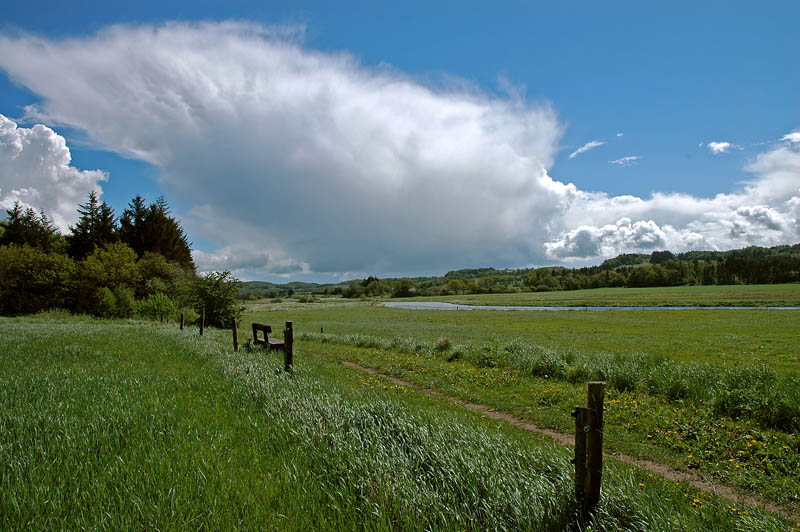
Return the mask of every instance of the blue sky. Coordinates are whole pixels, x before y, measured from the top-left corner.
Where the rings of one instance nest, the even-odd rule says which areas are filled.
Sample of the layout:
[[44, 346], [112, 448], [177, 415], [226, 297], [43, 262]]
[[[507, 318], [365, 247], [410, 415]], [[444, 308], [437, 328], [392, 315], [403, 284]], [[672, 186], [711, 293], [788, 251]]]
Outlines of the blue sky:
[[[103, 170], [108, 181], [97, 182], [106, 200], [119, 212], [136, 192], [150, 199], [165, 193], [200, 253], [196, 258], [202, 268], [231, 268], [243, 278], [328, 280], [360, 275], [440, 273], [452, 268], [486, 265], [508, 267], [550, 263], [589, 264], [619, 252], [659, 249], [718, 248], [798, 242], [799, 179], [794, 131], [800, 127], [800, 71], [798, 64], [800, 5], [795, 2], [648, 5], [640, 2], [554, 6], [550, 3], [396, 3], [141, 2], [127, 7], [97, 2], [15, 2], [5, 8], [1, 32], [9, 37], [0, 47], [0, 112], [23, 129], [40, 122], [65, 138], [75, 171]], [[311, 123], [327, 135], [324, 140], [301, 133], [283, 139], [268, 126], [247, 121], [247, 113], [205, 115], [207, 108], [245, 106], [242, 85], [209, 96], [177, 79], [174, 71], [149, 64], [156, 50], [164, 50], [170, 65], [185, 55], [191, 80], [204, 79], [218, 89], [255, 62], [266, 86], [277, 80], [269, 65], [294, 65], [285, 44], [305, 58], [297, 79], [318, 91], [312, 100], [279, 102], [282, 109], [320, 104], [318, 112], [290, 114], [271, 107], [258, 117], [286, 120], [285, 127]], [[225, 123], [206, 137], [194, 139], [180, 117], [130, 119], [153, 113], [165, 96], [179, 94], [195, 124]], [[421, 108], [443, 109], [471, 127], [455, 128], [443, 116], [439, 132], [453, 142], [436, 142], [435, 153], [405, 152], [411, 141], [431, 135]], [[125, 101], [103, 91], [98, 64], [108, 71], [126, 64], [120, 75], [145, 80], [150, 99], [132, 93]], [[304, 212], [304, 224], [286, 209], [257, 216], [253, 195], [270, 196], [273, 191]], [[183, 134], [162, 139], [170, 149], [149, 148], [147, 130], [156, 124]], [[357, 112], [364, 122], [336, 122], [349, 101], [376, 101]], [[58, 91], [63, 86], [91, 86], [98, 105]], [[46, 55], [30, 44], [37, 39], [60, 51], [66, 38], [75, 53]], [[230, 45], [230, 57], [214, 55], [200, 44], [218, 39]], [[353, 149], [358, 165], [352, 168], [327, 150]], [[363, 133], [409, 116], [409, 123], [376, 136]], [[486, 148], [486, 161], [452, 149], [460, 145]], [[118, 49], [120, 55], [94, 65], [86, 56]], [[0, 202], [20, 183], [0, 176]], [[163, 29], [153, 38], [108, 27]], [[219, 198], [212, 185], [241, 189], [241, 195]], [[219, 151], [213, 162], [192, 166], [211, 146]], [[296, 150], [318, 163], [284, 159], [287, 150]], [[150, 55], [136, 55], [137, 42], [145, 37]], [[268, 30], [252, 42], [252, 25]], [[238, 21], [233, 29], [218, 30], [222, 21]], [[397, 90], [371, 91], [374, 85], [387, 84]], [[132, 116], [116, 110], [140, 104]], [[326, 181], [318, 180], [328, 167], [336, 169]], [[330, 206], [340, 191], [343, 199], [339, 209]], [[318, 97], [333, 90], [329, 106]], [[394, 217], [389, 225], [370, 217]], [[412, 159], [404, 173], [395, 167]], [[314, 201], [315, 190], [327, 193]]]

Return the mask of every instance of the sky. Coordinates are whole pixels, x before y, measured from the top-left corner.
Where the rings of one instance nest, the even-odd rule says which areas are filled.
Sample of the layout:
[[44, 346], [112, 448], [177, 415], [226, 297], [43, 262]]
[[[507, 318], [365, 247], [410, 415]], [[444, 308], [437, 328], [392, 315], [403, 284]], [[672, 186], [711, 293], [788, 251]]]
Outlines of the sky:
[[135, 2], [7, 2], [0, 26], [0, 208], [8, 208], [16, 201], [45, 211], [64, 232], [77, 220], [76, 208], [93, 189], [120, 214], [136, 193], [151, 202], [164, 195], [192, 241], [199, 271], [230, 270], [242, 280], [331, 282], [364, 277], [439, 275], [456, 268], [595, 264], [621, 253], [767, 246], [800, 243], [800, 69], [798, 64], [800, 5], [796, 2], [613, 3], [457, 2]]

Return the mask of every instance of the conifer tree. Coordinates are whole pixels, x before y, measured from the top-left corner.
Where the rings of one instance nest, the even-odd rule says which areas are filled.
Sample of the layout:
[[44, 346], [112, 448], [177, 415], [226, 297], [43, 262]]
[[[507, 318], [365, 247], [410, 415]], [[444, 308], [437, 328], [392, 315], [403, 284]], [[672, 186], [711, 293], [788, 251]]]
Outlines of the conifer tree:
[[182, 228], [175, 218], [171, 216], [169, 207], [164, 197], [160, 197], [156, 202], [146, 207], [144, 201], [140, 196], [136, 196], [125, 210], [120, 220], [120, 233], [122, 240], [132, 248], [140, 257], [149, 252], [158, 253], [169, 261], [179, 263], [182, 267], [194, 269], [190, 246]]
[[147, 238], [144, 228], [145, 219], [148, 213], [148, 210], [144, 200], [140, 195], [136, 195], [131, 201], [120, 218], [120, 230], [119, 232], [121, 240], [134, 250], [139, 258], [148, 250], [147, 243]]
[[21, 246], [25, 245], [41, 249], [47, 252], [52, 251], [56, 248], [60, 235], [57, 229], [42, 210], [38, 216], [31, 207], [24, 210], [19, 202], [15, 202], [11, 210], [7, 210], [8, 219], [4, 224], [5, 230], [0, 237], [0, 245], [16, 244]]
[[78, 260], [85, 258], [97, 248], [118, 241], [117, 227], [113, 209], [104, 202], [100, 202], [96, 194], [93, 190], [89, 195], [87, 203], [79, 206], [78, 211], [80, 215], [79, 219], [75, 226], [70, 226], [71, 233], [68, 237], [69, 255]]

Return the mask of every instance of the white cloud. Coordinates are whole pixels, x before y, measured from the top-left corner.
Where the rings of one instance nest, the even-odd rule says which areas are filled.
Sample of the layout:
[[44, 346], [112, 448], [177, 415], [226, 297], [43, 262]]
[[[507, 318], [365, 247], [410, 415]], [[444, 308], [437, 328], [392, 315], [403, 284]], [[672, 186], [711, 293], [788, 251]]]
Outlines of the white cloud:
[[611, 164], [615, 164], [621, 166], [629, 166], [633, 164], [638, 160], [642, 158], [642, 156], [627, 156], [614, 160], [608, 162]]
[[624, 135], [622, 134], [624, 133], [620, 132], [616, 134], [616, 137], [621, 137]]
[[38, 124], [30, 128], [20, 127], [13, 121], [0, 114], [0, 208], [8, 210], [17, 200], [26, 207], [31, 207], [38, 211], [43, 209], [61, 231], [66, 232], [69, 224], [77, 221], [77, 205], [84, 202], [91, 191], [101, 194], [100, 181], [106, 180], [106, 174], [100, 170], [81, 171], [71, 165], [71, 154], [64, 138], [45, 126]]
[[193, 258], [199, 271], [204, 272], [229, 270], [236, 274], [255, 271], [263, 271], [285, 276], [311, 273], [308, 264], [298, 262], [287, 257], [276, 254], [269, 250], [254, 248], [245, 244], [226, 246], [211, 253], [198, 250], [193, 250]]
[[605, 144], [605, 141], [592, 140], [588, 142], [579, 148], [569, 155], [570, 159], [577, 157], [576, 156], [581, 154], [594, 148]]
[[800, 130], [796, 131], [794, 131], [785, 135], [780, 139], [783, 141], [785, 141], [793, 143], [800, 143]]
[[720, 154], [725, 153], [731, 149], [734, 146], [729, 142], [721, 141], [723, 142], [711, 142], [707, 143], [707, 147], [712, 153], [716, 155]]
[[[99, 145], [158, 166], [165, 191], [189, 203], [206, 206], [186, 222], [188, 232], [220, 246], [264, 248], [318, 272], [373, 271], [445, 268], [469, 258], [477, 263], [523, 263], [542, 246], [544, 234], [530, 235], [529, 224], [544, 226], [557, 211], [569, 187], [548, 177], [562, 129], [549, 105], [530, 105], [513, 98], [499, 98], [464, 87], [430, 87], [386, 68], [365, 68], [350, 55], [315, 52], [254, 25], [228, 24], [169, 24], [158, 27], [112, 27], [93, 37], [57, 41], [28, 37], [0, 37], [0, 64], [14, 79], [40, 96], [43, 104], [30, 110], [30, 116], [52, 124], [66, 124], [83, 131]], [[254, 227], [248, 236], [222, 228]]]
[[778, 146], [759, 155], [745, 168], [755, 176], [741, 190], [708, 198], [700, 198], [684, 194], [655, 193], [648, 199], [631, 196], [610, 196], [606, 194], [577, 191], [560, 219], [551, 226], [557, 237], [545, 244], [546, 253], [552, 259], [589, 263], [625, 252], [649, 252], [656, 248], [683, 251], [694, 249], [722, 250], [751, 245], [768, 246], [798, 242], [800, 236], [800, 150]]
[[[785, 243], [800, 237], [800, 145], [783, 142], [757, 156], [746, 168], [753, 178], [738, 190], [709, 198], [658, 193], [646, 198], [583, 191], [548, 176], [563, 128], [551, 107], [526, 103], [522, 95], [498, 98], [458, 83], [432, 88], [386, 67], [366, 68], [349, 55], [316, 52], [277, 31], [240, 23], [109, 28], [96, 36], [60, 41], [0, 35], [0, 67], [42, 99], [29, 114], [48, 124], [65, 124], [82, 131], [98, 145], [151, 163], [159, 169], [164, 190], [194, 206], [182, 221], [189, 234], [218, 246], [194, 253], [201, 270], [230, 269], [247, 276], [329, 274], [332, 278], [346, 272], [429, 272], [480, 265], [511, 266], [555, 260], [584, 264], [629, 251], [712, 249]], [[73, 170], [75, 176], [96, 187], [103, 174]], [[609, 162], [622, 166], [634, 164], [642, 156], [632, 155]], [[60, 197], [59, 188], [39, 184], [38, 193]], [[70, 212], [89, 190], [83, 189], [68, 201]]]
[[615, 255], [618, 249], [625, 248], [636, 250], [645, 250], [664, 249], [667, 244], [667, 237], [663, 230], [652, 220], [632, 222], [630, 218], [621, 218], [614, 224], [606, 225], [602, 227], [583, 226], [565, 233], [560, 239], [545, 244], [546, 251], [551, 257], [564, 258], [582, 258]]
[[760, 226], [765, 229], [776, 231], [780, 231], [784, 230], [785, 222], [782, 215], [778, 213], [775, 209], [761, 205], [754, 206], [743, 206], [736, 209], [736, 215], [747, 222], [747, 226]]

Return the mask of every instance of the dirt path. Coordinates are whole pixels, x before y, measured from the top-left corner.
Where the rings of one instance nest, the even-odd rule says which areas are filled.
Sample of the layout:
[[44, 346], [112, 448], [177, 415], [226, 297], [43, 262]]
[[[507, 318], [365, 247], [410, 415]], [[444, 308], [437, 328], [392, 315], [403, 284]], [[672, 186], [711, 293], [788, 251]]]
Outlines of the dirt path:
[[[796, 523], [800, 523], [800, 516], [787, 509], [742, 493], [729, 486], [712, 483], [693, 473], [680, 471], [660, 463], [621, 454], [614, 454], [608, 456], [620, 461], [659, 475], [671, 481], [684, 482], [704, 491], [720, 496], [739, 504], [759, 507], [767, 511], [781, 516]], [[548, 436], [561, 445], [568, 446], [574, 444], [574, 435], [563, 434], [537, 425], [523, 419], [481, 404], [471, 403], [432, 389], [428, 389], [407, 381], [383, 374], [372, 368], [365, 367], [351, 361], [340, 361], [343, 365], [384, 379], [397, 385], [408, 387], [450, 402], [486, 416], [493, 419], [503, 421], [523, 430]]]

